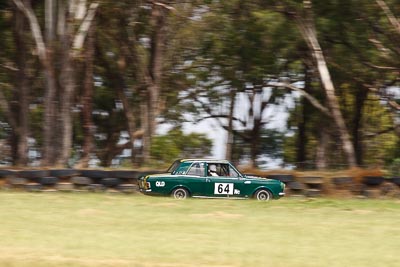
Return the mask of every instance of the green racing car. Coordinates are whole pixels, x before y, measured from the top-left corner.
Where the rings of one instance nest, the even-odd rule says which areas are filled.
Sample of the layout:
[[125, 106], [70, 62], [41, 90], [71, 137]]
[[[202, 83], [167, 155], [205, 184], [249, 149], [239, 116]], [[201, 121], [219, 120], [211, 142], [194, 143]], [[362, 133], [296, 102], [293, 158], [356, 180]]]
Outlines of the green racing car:
[[252, 176], [248, 176], [241, 173], [227, 160], [193, 159], [181, 159], [175, 161], [167, 171], [166, 173], [143, 176], [139, 180], [139, 187], [141, 192], [148, 195], [172, 196], [177, 199], [185, 199], [189, 197], [214, 198], [235, 198], [239, 199], [246, 198], [253, 198], [262, 201], [268, 201], [272, 199], [277, 199], [285, 195], [284, 190], [286, 185], [280, 181]]

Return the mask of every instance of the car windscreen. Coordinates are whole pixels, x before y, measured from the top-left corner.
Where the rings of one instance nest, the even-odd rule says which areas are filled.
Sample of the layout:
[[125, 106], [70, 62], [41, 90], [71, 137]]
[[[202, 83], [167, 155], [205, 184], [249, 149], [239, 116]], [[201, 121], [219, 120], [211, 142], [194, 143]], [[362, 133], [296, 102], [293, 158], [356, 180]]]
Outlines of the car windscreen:
[[173, 175], [185, 175], [187, 172], [189, 168], [192, 164], [192, 162], [188, 162], [184, 161], [182, 162], [180, 162], [177, 168], [173, 169], [175, 170], [170, 173]]
[[171, 173], [175, 171], [178, 167], [180, 164], [180, 160], [177, 160], [168, 168], [167, 173]]

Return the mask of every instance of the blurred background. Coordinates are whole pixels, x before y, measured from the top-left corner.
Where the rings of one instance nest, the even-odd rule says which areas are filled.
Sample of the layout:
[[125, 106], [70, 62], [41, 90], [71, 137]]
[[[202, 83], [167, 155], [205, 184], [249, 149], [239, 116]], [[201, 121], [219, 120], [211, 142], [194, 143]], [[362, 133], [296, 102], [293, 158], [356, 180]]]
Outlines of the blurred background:
[[257, 1], [236, 0], [214, 1], [56, 0], [0, 0], [0, 164], [5, 166], [124, 167], [164, 167], [177, 158], [216, 157], [259, 168], [316, 169], [343, 169], [355, 166], [389, 168], [400, 166], [400, 92], [399, 86], [400, 64], [400, 0]]

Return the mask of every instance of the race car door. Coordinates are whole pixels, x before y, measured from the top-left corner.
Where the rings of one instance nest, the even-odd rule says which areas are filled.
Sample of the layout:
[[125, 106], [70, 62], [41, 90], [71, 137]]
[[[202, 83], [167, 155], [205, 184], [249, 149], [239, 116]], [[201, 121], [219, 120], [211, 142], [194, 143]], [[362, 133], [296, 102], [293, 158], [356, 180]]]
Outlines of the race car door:
[[[234, 170], [229, 164], [223, 163], [211, 163], [211, 162], [207, 164], [207, 173], [205, 191], [205, 196], [216, 197], [242, 197], [241, 190], [243, 186], [243, 180], [237, 171]], [[211, 172], [214, 169], [216, 169], [216, 173]]]

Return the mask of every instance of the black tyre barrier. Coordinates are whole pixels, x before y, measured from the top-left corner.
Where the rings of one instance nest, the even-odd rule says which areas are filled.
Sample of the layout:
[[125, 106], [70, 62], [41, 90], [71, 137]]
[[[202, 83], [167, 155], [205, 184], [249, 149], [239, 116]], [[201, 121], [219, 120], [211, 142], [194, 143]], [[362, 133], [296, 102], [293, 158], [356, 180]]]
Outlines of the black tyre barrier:
[[[2, 189], [9, 189], [24, 190], [32, 192], [39, 191], [45, 192], [68, 191], [85, 192], [89, 191], [98, 192], [115, 192], [131, 193], [138, 192], [138, 187], [135, 183], [138, 176], [161, 173], [163, 172], [150, 170], [141, 172], [136, 171], [122, 170], [105, 171], [101, 170], [84, 170], [66, 169], [44, 170], [20, 170], [22, 171], [0, 169], [0, 183]], [[366, 176], [362, 178], [361, 183], [355, 181], [353, 177], [342, 176], [332, 177], [307, 176], [299, 177], [296, 181], [292, 175], [280, 174], [267, 175], [267, 178], [275, 179], [286, 183], [286, 191], [289, 195], [306, 196], [315, 197], [324, 194], [325, 185], [330, 186], [335, 190], [331, 194], [339, 196], [358, 196], [372, 198], [385, 197], [396, 198], [400, 198], [400, 177], [393, 177], [385, 178], [381, 176]], [[82, 176], [82, 173], [91, 175], [93, 178]]]
[[293, 182], [294, 180], [294, 179], [293, 175], [282, 175], [276, 174], [274, 175], [268, 175], [267, 178], [269, 179], [273, 179], [278, 180], [286, 184], [290, 182]]
[[59, 183], [57, 184], [56, 184], [55, 188], [60, 191], [67, 192], [73, 191], [74, 189], [74, 184], [70, 183]]
[[50, 176], [50, 171], [46, 170], [25, 170], [23, 171], [19, 171], [17, 174], [18, 177], [30, 179], [35, 179], [43, 177], [47, 177]]
[[368, 198], [380, 198], [381, 196], [381, 190], [379, 189], [367, 189], [363, 190], [363, 195]]
[[52, 186], [58, 183], [59, 179], [56, 177], [40, 177], [42, 178], [38, 178], [37, 180], [41, 185], [46, 186]]
[[79, 170], [71, 169], [57, 169], [55, 170], [50, 170], [50, 176], [61, 178], [67, 178], [75, 176], [79, 176], [80, 175], [80, 171]]
[[368, 187], [367, 186], [363, 184], [354, 184], [350, 186], [350, 191], [355, 195], [362, 195], [364, 190]]
[[109, 171], [108, 173], [109, 177], [112, 177], [122, 179], [137, 179], [141, 173], [137, 171], [119, 170], [115, 171]]
[[390, 182], [398, 186], [400, 186], [400, 177], [392, 177], [385, 180], [389, 182]]
[[78, 176], [79, 177], [72, 177], [70, 181], [72, 183], [76, 185], [86, 185], [93, 184], [93, 180], [91, 178]]
[[117, 190], [118, 190], [124, 193], [133, 193], [138, 192], [138, 186], [134, 184], [121, 184], [117, 186]]
[[16, 176], [16, 172], [15, 171], [7, 170], [0, 170], [0, 178], [16, 177], [14, 176]]
[[353, 197], [354, 195], [350, 190], [346, 189], [336, 189], [335, 191], [335, 195], [338, 196], [342, 197], [349, 198]]
[[43, 188], [44, 187], [40, 184], [38, 183], [28, 183], [24, 185], [25, 190], [29, 192], [38, 192], [42, 190]]
[[16, 177], [10, 177], [6, 179], [6, 182], [11, 185], [14, 186], [24, 185], [28, 183], [28, 180], [26, 178]]
[[80, 170], [80, 175], [84, 177], [88, 177], [94, 179], [100, 179], [110, 177], [109, 173], [108, 171], [96, 170]]
[[104, 185], [100, 184], [91, 184], [87, 186], [86, 189], [91, 192], [104, 192], [106, 188], [105, 187]]
[[121, 180], [117, 178], [103, 178], [102, 180], [101, 178], [100, 184], [101, 184], [107, 187], [115, 187], [121, 184]]
[[309, 176], [311, 177], [302, 177], [301, 180], [304, 184], [311, 185], [319, 185], [324, 183], [324, 181], [323, 177], [313, 177]]
[[[393, 183], [389, 182], [390, 181], [386, 181], [380, 185], [381, 195], [384, 196], [389, 196], [389, 197], [397, 195], [398, 192], [400, 192], [400, 190], [398, 186]], [[389, 179], [384, 179], [387, 180]]]
[[315, 197], [320, 197], [322, 194], [321, 190], [317, 189], [306, 189], [305, 192], [305, 196], [308, 197], [312, 198]]
[[335, 177], [331, 178], [332, 183], [337, 186], [345, 186], [353, 184], [354, 181], [352, 177]]
[[294, 182], [289, 182], [287, 185], [288, 188], [292, 190], [299, 191], [301, 191], [305, 189], [305, 187], [303, 183], [296, 181], [292, 181]]
[[362, 180], [362, 183], [369, 186], [377, 186], [383, 183], [384, 182], [384, 178], [381, 176], [364, 176]]

